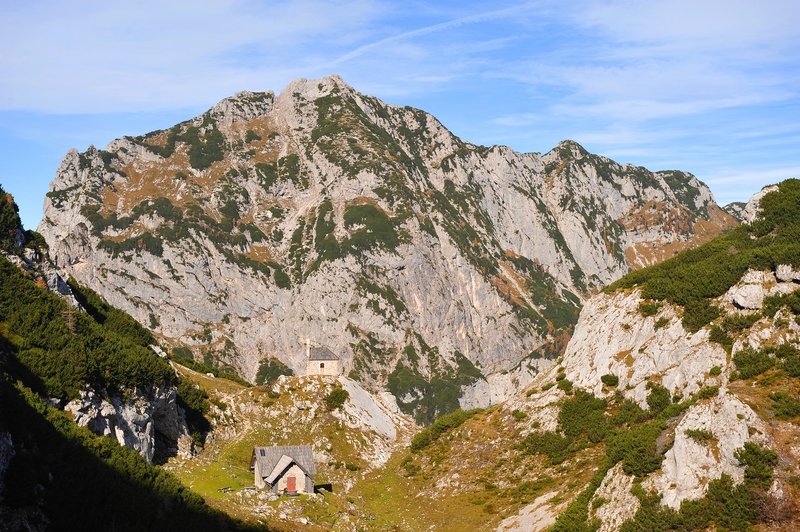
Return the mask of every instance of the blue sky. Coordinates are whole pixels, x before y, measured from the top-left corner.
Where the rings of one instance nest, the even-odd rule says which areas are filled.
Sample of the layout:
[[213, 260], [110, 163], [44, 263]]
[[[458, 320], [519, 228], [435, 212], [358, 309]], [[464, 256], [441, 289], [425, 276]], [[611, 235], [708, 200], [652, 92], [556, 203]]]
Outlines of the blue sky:
[[114, 138], [165, 128], [203, 112], [219, 100], [241, 90], [281, 90], [291, 79], [339, 74], [354, 88], [393, 104], [414, 106], [432, 113], [461, 138], [479, 144], [505, 144], [517, 150], [546, 152], [562, 139], [574, 139], [592, 152], [652, 169], [688, 170], [710, 185], [719, 204], [746, 200], [763, 186], [800, 174], [800, 1], [536, 1], [532, 2], [316, 1], [130, 1], [0, 0], [0, 184], [17, 198], [26, 228], [35, 228], [40, 219], [43, 200], [60, 161], [69, 148], [103, 147]]

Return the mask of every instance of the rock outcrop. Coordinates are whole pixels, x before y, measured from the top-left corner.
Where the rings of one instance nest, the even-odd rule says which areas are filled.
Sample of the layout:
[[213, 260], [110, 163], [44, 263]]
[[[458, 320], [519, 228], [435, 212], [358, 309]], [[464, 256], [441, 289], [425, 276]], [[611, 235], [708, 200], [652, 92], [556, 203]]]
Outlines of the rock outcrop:
[[[191, 349], [195, 355], [234, 367], [252, 381], [263, 359], [276, 358], [302, 374], [306, 340], [327, 346], [340, 357], [345, 371], [371, 390], [391, 389], [405, 412], [434, 414], [449, 408], [434, 381], [464, 395], [463, 405], [485, 405], [503, 400], [527, 384], [540, 368], [539, 358], [555, 358], [568, 337], [584, 297], [630, 270], [662, 260], [736, 225], [735, 220], [716, 206], [708, 188], [688, 172], [652, 172], [589, 153], [569, 140], [545, 154], [521, 154], [501, 145], [488, 148], [461, 141], [424, 111], [393, 106], [361, 94], [335, 76], [319, 80], [295, 80], [277, 97], [272, 93], [237, 93], [202, 115], [166, 131], [115, 140], [104, 150], [70, 151], [62, 161], [47, 197], [40, 232], [47, 238], [55, 264], [152, 329], [171, 347]], [[423, 407], [422, 397], [434, 394], [433, 403]]]
[[744, 480], [744, 468], [735, 457], [735, 451], [742, 448], [747, 441], [753, 441], [764, 447], [772, 447], [764, 421], [747, 405], [733, 395], [722, 395], [710, 401], [691, 406], [674, 429], [674, 445], [666, 454], [660, 473], [651, 476], [645, 486], [663, 494], [662, 504], [678, 509], [682, 501], [699, 499], [705, 496], [709, 481], [720, 478], [723, 473], [731, 476], [737, 485]]
[[[652, 311], [643, 314], [639, 289], [597, 295], [585, 303], [560, 367], [575, 387], [606, 397], [619, 393], [647, 409], [648, 383], [662, 385], [674, 398], [702, 397], [679, 417], [671, 420], [661, 439], [667, 449], [660, 470], [649, 475], [642, 485], [648, 492], [661, 494], [661, 503], [677, 510], [684, 500], [696, 500], [705, 496], [709, 482], [727, 474], [736, 485], [743, 481], [745, 468], [735, 456], [746, 442], [754, 442], [765, 448], [777, 450], [775, 421], [769, 424], [750, 405], [759, 395], [742, 397], [729, 388], [729, 378], [738, 368], [721, 344], [709, 341], [709, 328], [704, 328], [695, 333], [685, 331], [680, 319], [683, 309], [663, 302], [654, 315]], [[765, 296], [791, 293], [800, 288], [793, 267], [782, 264], [773, 271], [750, 270], [726, 293], [714, 301], [725, 316], [762, 310]], [[603, 499], [601, 506], [589, 514], [602, 522], [601, 530], [613, 530], [636, 512], [640, 502], [630, 493], [631, 478], [622, 472], [618, 463], [606, 476], [595, 496]], [[776, 325], [770, 316], [755, 321], [732, 341], [731, 351], [734, 355], [742, 349], [797, 343], [800, 327], [794, 319]], [[519, 395], [508, 405], [532, 414], [536, 412], [535, 404]], [[601, 379], [605, 374], [617, 377], [619, 383], [614, 386], [605, 385]], [[776, 481], [771, 488], [781, 500], [780, 484]], [[539, 379], [553, 379], [554, 370]], [[781, 460], [797, 460], [784, 453]], [[552, 423], [546, 430], [558, 430]]]
[[592, 507], [590, 511], [590, 519], [598, 519], [602, 523], [597, 532], [612, 532], [618, 530], [625, 521], [633, 517], [640, 507], [639, 499], [631, 493], [635, 478], [625, 473], [620, 462], [607, 472], [601, 484], [592, 498]]
[[89, 428], [94, 434], [109, 436], [116, 439], [120, 444], [136, 451], [151, 463], [164, 461], [167, 457], [177, 455], [183, 458], [191, 458], [194, 454], [194, 443], [186, 423], [183, 410], [176, 403], [177, 395], [174, 387], [155, 388], [146, 392], [135, 390], [124, 399], [118, 395], [103, 397], [87, 386], [80, 393], [80, 398], [72, 401], [65, 406], [64, 410], [70, 413], [77, 424]]
[[[681, 323], [679, 309], [665, 303], [656, 315], [643, 317], [638, 308], [641, 301], [638, 289], [627, 293], [622, 291], [611, 294], [600, 294], [587, 302], [582, 311], [574, 334], [564, 355], [563, 366], [567, 377], [577, 386], [601, 396], [613, 394], [614, 390], [604, 386], [600, 378], [608, 373], [619, 378], [617, 389], [646, 409], [647, 383], [655, 380], [673, 394], [688, 396], [699, 391], [702, 386], [723, 384], [724, 379], [710, 376], [710, 370], [716, 366], [722, 368], [727, 366], [728, 355], [720, 345], [708, 341], [709, 330], [703, 329], [693, 334], [688, 333]], [[659, 319], [664, 323], [657, 327]]]

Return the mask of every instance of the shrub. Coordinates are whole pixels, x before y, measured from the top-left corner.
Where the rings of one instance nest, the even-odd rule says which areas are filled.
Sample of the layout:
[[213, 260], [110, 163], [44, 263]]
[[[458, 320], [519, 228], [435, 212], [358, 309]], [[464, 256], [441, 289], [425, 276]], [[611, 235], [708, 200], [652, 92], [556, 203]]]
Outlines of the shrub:
[[520, 421], [525, 419], [529, 416], [524, 412], [516, 409], [512, 411], [512, 415], [515, 420]]
[[561, 463], [574, 454], [574, 450], [569, 448], [573, 442], [572, 438], [551, 432], [540, 433], [536, 432], [530, 434], [523, 440], [522, 447], [527, 453], [535, 455], [542, 454], [548, 456], [551, 464], [556, 465]]
[[592, 394], [577, 389], [574, 397], [563, 404], [559, 416], [559, 422], [564, 433], [569, 437], [576, 438], [584, 433], [590, 441], [595, 443], [600, 441], [605, 437], [608, 430], [608, 424], [604, 414], [607, 406], [605, 399], [597, 398]]
[[782, 369], [791, 377], [795, 378], [800, 377], [800, 356], [792, 356], [785, 359], [782, 364]]
[[650, 412], [655, 416], [671, 405], [671, 395], [668, 389], [656, 383], [648, 382], [646, 387], [650, 392], [647, 397], [647, 402]]
[[715, 326], [711, 328], [709, 335], [709, 341], [717, 343], [725, 347], [729, 348], [733, 345], [733, 340], [720, 326]]
[[774, 409], [776, 417], [780, 419], [790, 419], [800, 415], [800, 401], [792, 397], [785, 391], [776, 391], [771, 393], [769, 397], [774, 403]]
[[623, 470], [628, 474], [642, 477], [658, 469], [661, 465], [663, 456], [657, 452], [656, 440], [666, 428], [666, 424], [662, 421], [652, 421], [633, 429], [620, 432], [610, 439], [607, 450], [608, 455], [612, 463], [622, 462]]
[[425, 448], [438, 439], [441, 435], [462, 425], [464, 422], [482, 411], [481, 409], [475, 409], [467, 411], [459, 409], [451, 413], [443, 415], [436, 419], [432, 425], [424, 429], [413, 437], [410, 448], [412, 452], [418, 452]]
[[773, 475], [773, 470], [778, 461], [778, 456], [776, 452], [768, 449], [762, 449], [758, 444], [751, 442], [745, 442], [743, 448], [737, 449], [734, 454], [735, 458], [740, 461], [741, 464], [746, 466], [745, 471], [745, 482], [751, 487], [763, 489], [768, 489], [772, 483]]
[[256, 385], [268, 385], [274, 382], [280, 375], [285, 375], [289, 376], [293, 375], [293, 370], [276, 358], [268, 357], [260, 361], [255, 381]]
[[618, 376], [611, 374], [606, 374], [601, 376], [601, 382], [606, 385], [612, 387], [616, 387], [619, 382]]
[[743, 314], [736, 313], [725, 317], [722, 322], [722, 328], [727, 332], [731, 333], [731, 332], [735, 333], [750, 328], [761, 316], [759, 313]]
[[349, 397], [349, 392], [343, 388], [337, 387], [325, 396], [325, 400], [326, 406], [328, 411], [332, 411], [336, 409], [342, 409], [346, 401]]
[[668, 325], [670, 322], [669, 318], [665, 317], [660, 317], [659, 319], [655, 321], [654, 326], [655, 329], [659, 329], [664, 327]]
[[718, 376], [720, 375], [722, 370], [721, 369], [719, 366], [714, 366], [709, 370], [709, 374], [712, 376]]
[[708, 387], [703, 387], [698, 393], [698, 397], [701, 399], [709, 399], [717, 396], [719, 392], [719, 386], [712, 386]]
[[246, 132], [245, 141], [246, 143], [250, 143], [250, 142], [262, 140], [262, 137], [256, 133], [256, 132], [249, 128]]
[[647, 317], [655, 316], [663, 306], [663, 303], [651, 301], [642, 301], [638, 306], [638, 310], [642, 316]]
[[684, 432], [685, 435], [700, 443], [712, 440], [717, 440], [713, 433], [708, 430], [704, 429], [686, 429]]
[[281, 269], [276, 269], [274, 273], [274, 277], [276, 285], [280, 288], [287, 289], [291, 288], [291, 282], [289, 276]]
[[706, 299], [697, 299], [686, 304], [684, 308], [684, 314], [682, 321], [684, 328], [693, 333], [697, 332], [704, 326], [720, 316], [722, 312], [720, 308], [713, 305]]
[[733, 358], [737, 368], [739, 375], [742, 379], [750, 379], [759, 375], [772, 368], [775, 364], [775, 359], [768, 354], [765, 350], [761, 350], [757, 351], [751, 348], [747, 348], [737, 352]]

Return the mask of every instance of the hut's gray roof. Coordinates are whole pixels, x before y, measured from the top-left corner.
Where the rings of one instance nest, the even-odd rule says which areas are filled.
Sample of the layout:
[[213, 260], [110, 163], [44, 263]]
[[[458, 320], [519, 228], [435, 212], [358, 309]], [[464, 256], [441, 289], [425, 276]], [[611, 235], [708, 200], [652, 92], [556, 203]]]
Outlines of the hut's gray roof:
[[313, 458], [313, 453], [311, 447], [307, 445], [301, 445], [297, 446], [285, 446], [255, 447], [251, 458], [250, 469], [253, 470], [257, 460], [259, 463], [259, 471], [263, 474], [267, 475], [274, 470], [284, 456], [290, 457], [308, 475], [313, 477], [316, 473], [316, 469]]
[[339, 357], [337, 356], [326, 347], [310, 347], [309, 359], [314, 361], [321, 360], [339, 360]]

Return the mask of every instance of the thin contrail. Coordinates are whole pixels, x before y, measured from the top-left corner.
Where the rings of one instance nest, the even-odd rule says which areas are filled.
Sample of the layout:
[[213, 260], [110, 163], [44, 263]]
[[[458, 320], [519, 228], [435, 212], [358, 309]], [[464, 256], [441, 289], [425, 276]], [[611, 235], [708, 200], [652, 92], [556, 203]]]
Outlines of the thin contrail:
[[526, 3], [519, 6], [510, 8], [472, 15], [414, 30], [395, 35], [360, 47], [332, 61], [328, 66], [333, 66], [353, 58], [370, 49], [375, 48], [387, 43], [396, 41], [411, 37], [432, 33], [445, 29], [470, 23], [488, 20], [496, 18], [500, 18], [529, 7], [532, 3]]

